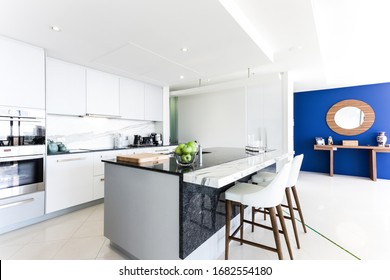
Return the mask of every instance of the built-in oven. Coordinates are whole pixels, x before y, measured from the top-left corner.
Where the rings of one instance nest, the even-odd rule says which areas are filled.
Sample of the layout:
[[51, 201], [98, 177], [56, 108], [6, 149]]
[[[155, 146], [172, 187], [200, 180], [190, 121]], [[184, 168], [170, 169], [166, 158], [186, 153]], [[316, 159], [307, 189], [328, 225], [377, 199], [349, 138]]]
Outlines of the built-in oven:
[[[26, 146], [43, 145], [45, 144], [45, 111], [40, 109], [22, 109], [11, 107], [0, 106], [0, 147]], [[3, 156], [7, 156], [6, 152]]]
[[45, 189], [44, 182], [44, 155], [38, 155], [31, 155], [0, 158], [0, 199], [2, 199], [25, 194], [35, 192], [42, 191]]
[[15, 226], [14, 225], [37, 217], [44, 214], [45, 166], [45, 153], [46, 149], [45, 140], [45, 111], [38, 109], [30, 109], [0, 106], [0, 234], [4, 228]]
[[45, 111], [40, 109], [30, 109], [0, 106], [0, 199], [43, 190], [44, 188], [44, 174], [45, 138]]

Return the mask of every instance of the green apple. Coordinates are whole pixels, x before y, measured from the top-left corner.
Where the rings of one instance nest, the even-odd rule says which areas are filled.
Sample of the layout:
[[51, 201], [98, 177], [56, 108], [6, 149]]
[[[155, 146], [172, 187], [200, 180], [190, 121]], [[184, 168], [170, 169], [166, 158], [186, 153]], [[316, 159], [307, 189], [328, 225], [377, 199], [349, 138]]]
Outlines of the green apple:
[[192, 157], [191, 156], [190, 154], [184, 154], [186, 155], [182, 155], [181, 158], [184, 163], [188, 163], [191, 162]]
[[182, 154], [187, 155], [192, 153], [193, 149], [191, 146], [186, 145], [181, 149], [182, 153]]
[[178, 146], [177, 148], [176, 146], [175, 153], [180, 156], [182, 155], [182, 149]]
[[191, 141], [186, 144], [186, 145], [191, 147], [192, 148], [192, 152], [190, 153], [195, 154], [197, 152], [198, 148], [198, 144], [194, 141]]
[[186, 144], [182, 143], [177, 146], [182, 149], [185, 145]]

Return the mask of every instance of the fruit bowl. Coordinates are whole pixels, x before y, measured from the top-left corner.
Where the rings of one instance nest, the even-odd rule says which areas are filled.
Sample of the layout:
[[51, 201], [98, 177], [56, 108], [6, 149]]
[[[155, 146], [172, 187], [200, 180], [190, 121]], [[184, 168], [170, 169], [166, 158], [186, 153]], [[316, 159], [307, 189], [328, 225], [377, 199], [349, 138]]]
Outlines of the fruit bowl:
[[197, 153], [193, 154], [183, 155], [179, 155], [176, 153], [174, 153], [174, 156], [177, 164], [181, 166], [192, 166], [195, 162]]
[[198, 145], [195, 141], [191, 141], [187, 143], [182, 143], [177, 146], [174, 152], [175, 160], [176, 158], [176, 163], [180, 166], [191, 166], [194, 164], [198, 150]]

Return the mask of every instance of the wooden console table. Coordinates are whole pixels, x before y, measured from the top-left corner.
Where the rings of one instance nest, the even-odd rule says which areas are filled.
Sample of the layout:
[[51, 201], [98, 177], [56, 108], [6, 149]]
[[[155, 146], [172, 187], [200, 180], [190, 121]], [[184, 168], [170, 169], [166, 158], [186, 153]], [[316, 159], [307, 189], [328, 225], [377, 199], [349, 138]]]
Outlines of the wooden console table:
[[337, 151], [337, 149], [353, 149], [368, 150], [369, 154], [369, 156], [370, 176], [371, 180], [376, 181], [377, 179], [377, 171], [376, 154], [377, 152], [381, 152], [390, 153], [390, 147], [367, 146], [355, 146], [335, 145], [314, 145], [314, 150], [322, 150], [329, 151], [330, 157], [330, 176], [333, 176], [334, 172], [334, 151]]

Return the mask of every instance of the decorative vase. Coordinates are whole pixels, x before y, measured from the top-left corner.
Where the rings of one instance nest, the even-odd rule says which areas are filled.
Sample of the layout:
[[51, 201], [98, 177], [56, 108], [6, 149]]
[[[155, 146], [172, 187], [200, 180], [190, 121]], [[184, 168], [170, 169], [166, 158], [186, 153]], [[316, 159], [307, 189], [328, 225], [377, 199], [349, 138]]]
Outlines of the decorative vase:
[[387, 139], [387, 135], [386, 137], [385, 132], [378, 132], [378, 135], [376, 139], [378, 144], [378, 146], [385, 146]]

